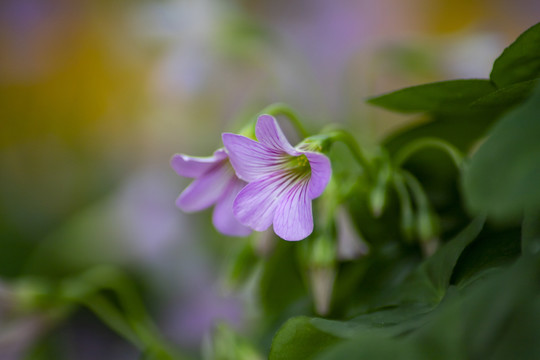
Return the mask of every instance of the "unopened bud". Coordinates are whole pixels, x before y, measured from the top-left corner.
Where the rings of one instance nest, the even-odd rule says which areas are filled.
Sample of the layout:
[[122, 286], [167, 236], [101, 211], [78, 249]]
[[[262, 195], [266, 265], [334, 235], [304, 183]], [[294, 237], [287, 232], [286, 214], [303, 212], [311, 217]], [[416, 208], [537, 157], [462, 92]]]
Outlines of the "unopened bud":
[[439, 228], [438, 219], [434, 213], [430, 211], [425, 211], [418, 213], [417, 222], [418, 230], [418, 234], [423, 252], [426, 257], [431, 255], [437, 250], [439, 243]]
[[369, 247], [351, 221], [350, 216], [346, 209], [341, 206], [336, 210], [337, 244], [338, 242], [337, 254], [337, 259], [342, 260], [353, 260], [365, 255], [369, 252]]
[[328, 266], [326, 267], [316, 267], [309, 270], [309, 275], [316, 312], [320, 315], [326, 315], [329, 313], [336, 273], [335, 266]]
[[311, 286], [316, 312], [321, 315], [325, 315], [329, 312], [336, 272], [336, 258], [337, 254], [336, 243], [331, 239], [324, 236], [320, 236], [314, 240], [311, 248], [310, 259], [308, 266], [309, 278]]
[[382, 214], [384, 210], [386, 205], [388, 185], [391, 177], [391, 170], [389, 162], [385, 161], [380, 165], [380, 168], [377, 174], [376, 182], [374, 188], [370, 191], [369, 198], [369, 202], [371, 210], [373, 215], [377, 218]]

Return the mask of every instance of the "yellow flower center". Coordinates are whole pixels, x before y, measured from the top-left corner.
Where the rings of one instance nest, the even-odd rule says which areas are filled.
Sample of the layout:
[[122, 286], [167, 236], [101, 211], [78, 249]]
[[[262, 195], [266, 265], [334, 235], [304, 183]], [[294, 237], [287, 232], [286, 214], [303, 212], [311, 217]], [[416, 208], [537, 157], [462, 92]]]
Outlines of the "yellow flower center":
[[287, 163], [287, 168], [291, 174], [307, 176], [311, 175], [311, 167], [308, 159], [306, 155], [302, 154], [302, 155], [291, 157]]

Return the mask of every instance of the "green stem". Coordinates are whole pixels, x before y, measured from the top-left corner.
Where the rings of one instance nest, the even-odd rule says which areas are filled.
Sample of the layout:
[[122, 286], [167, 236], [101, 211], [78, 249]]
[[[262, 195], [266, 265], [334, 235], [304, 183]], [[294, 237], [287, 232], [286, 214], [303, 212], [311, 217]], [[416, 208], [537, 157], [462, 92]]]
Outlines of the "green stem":
[[[111, 267], [105, 266], [89, 270], [76, 278], [64, 281], [64, 292], [66, 300], [80, 303], [86, 306], [96, 313], [110, 327], [142, 350], [152, 349], [157, 350], [164, 354], [170, 354], [168, 347], [162, 339], [159, 331], [147, 313], [143, 304], [133, 286], [127, 277], [119, 271]], [[116, 295], [124, 311], [120, 311], [117, 307], [110, 304], [105, 297], [98, 295], [99, 291], [107, 289], [113, 291]]]
[[409, 240], [413, 237], [414, 223], [414, 215], [410, 195], [404, 182], [403, 176], [399, 173], [395, 173], [393, 177], [394, 187], [398, 196], [400, 202], [401, 218], [401, 223], [402, 231], [405, 237]]
[[309, 134], [294, 111], [287, 104], [283, 103], [275, 103], [268, 106], [262, 110], [259, 115], [266, 114], [274, 116], [279, 115], [283, 115], [287, 116], [293, 125], [303, 138], [309, 137]]
[[417, 206], [417, 230], [424, 250], [426, 255], [430, 255], [435, 250], [437, 243], [437, 239], [438, 227], [435, 215], [431, 208], [429, 200], [420, 183], [412, 174], [404, 170], [401, 170], [402, 175], [404, 176], [405, 180], [411, 191]]
[[371, 166], [367, 159], [364, 155], [361, 149], [356, 140], [348, 131], [340, 129], [330, 130], [326, 135], [330, 138], [335, 141], [340, 141], [346, 145], [349, 149], [358, 163], [364, 170], [369, 181], [373, 181], [373, 175], [371, 170]]
[[454, 163], [458, 169], [460, 169], [463, 161], [463, 156], [459, 150], [454, 146], [448, 142], [438, 138], [430, 137], [425, 137], [413, 141], [409, 143], [400, 149], [397, 153], [395, 159], [395, 164], [400, 167], [411, 155], [420, 150], [431, 147], [439, 149], [447, 153]]
[[404, 178], [407, 184], [411, 190], [413, 195], [419, 211], [429, 211], [429, 200], [426, 193], [424, 191], [421, 184], [412, 174], [405, 170], [401, 170], [400, 172]]
[[144, 349], [144, 346], [135, 332], [124, 318], [124, 316], [101, 295], [95, 295], [86, 299], [78, 300], [81, 304], [87, 307], [91, 310], [105, 323], [112, 329], [127, 340], [129, 341], [139, 349]]

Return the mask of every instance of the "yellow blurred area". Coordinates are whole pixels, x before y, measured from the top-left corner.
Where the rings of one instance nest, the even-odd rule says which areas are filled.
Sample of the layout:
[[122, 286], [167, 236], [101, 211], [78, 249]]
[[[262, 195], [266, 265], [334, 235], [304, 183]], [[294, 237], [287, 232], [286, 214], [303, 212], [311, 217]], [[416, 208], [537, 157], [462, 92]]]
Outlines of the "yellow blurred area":
[[132, 127], [137, 118], [137, 112], [143, 104], [147, 78], [147, 67], [141, 66], [141, 59], [130, 59], [114, 48], [116, 41], [122, 41], [115, 25], [122, 20], [105, 13], [106, 9], [96, 10], [85, 6], [80, 8], [68, 4], [72, 9], [42, 15], [50, 18], [38, 19], [40, 23], [31, 23], [25, 28], [7, 28], [10, 24], [5, 22], [1, 25], [0, 56], [0, 109], [3, 125], [0, 134], [0, 147], [6, 147], [14, 144], [38, 139], [44, 136], [52, 136], [67, 144], [80, 146], [82, 142], [119, 141]]
[[425, 1], [425, 6], [427, 14], [426, 19], [427, 29], [437, 33], [449, 33], [459, 31], [491, 16], [491, 9], [488, 1], [482, 0], [439, 0], [437, 1]]

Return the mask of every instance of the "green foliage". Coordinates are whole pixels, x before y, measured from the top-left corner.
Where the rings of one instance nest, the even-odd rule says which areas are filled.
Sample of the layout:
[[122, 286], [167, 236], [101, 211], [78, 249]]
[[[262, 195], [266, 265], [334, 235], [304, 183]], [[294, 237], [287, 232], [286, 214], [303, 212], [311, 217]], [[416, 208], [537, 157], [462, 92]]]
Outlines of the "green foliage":
[[267, 315], [271, 318], [284, 313], [294, 303], [302, 299], [307, 293], [298, 267], [295, 250], [291, 243], [275, 240], [276, 242], [276, 248], [274, 253], [264, 263], [261, 277], [259, 285], [259, 298], [263, 309]]
[[[346, 203], [357, 226], [370, 246], [371, 253], [366, 257], [340, 265], [335, 286], [332, 319], [301, 316], [288, 320], [275, 335], [270, 359], [302, 358], [323, 360], [340, 359], [503, 359], [516, 358], [531, 359], [540, 357], [540, 344], [536, 338], [540, 330], [540, 250], [540, 84], [540, 23], [529, 29], [507, 48], [495, 62], [490, 79], [453, 80], [410, 87], [369, 99], [369, 104], [404, 113], [422, 113], [422, 120], [392, 134], [383, 142], [384, 152], [390, 158], [389, 183], [398, 184], [386, 194], [386, 207], [380, 217], [374, 217], [369, 206], [370, 183], [360, 179]], [[432, 256], [424, 247], [396, 231], [400, 227], [399, 214], [407, 203], [408, 218], [416, 219], [426, 200], [440, 220], [439, 248]], [[427, 198], [417, 199], [409, 183], [398, 181], [406, 173], [418, 181], [416, 189], [425, 192]], [[451, 162], [448, 153], [455, 160], [460, 158], [460, 151], [466, 160]], [[484, 136], [485, 140], [473, 153], [473, 148]], [[419, 261], [419, 247], [424, 253], [424, 259]], [[440, 144], [436, 152], [428, 144]]]
[[495, 61], [490, 76], [491, 81], [499, 88], [506, 87], [521, 82], [540, 77], [540, 41], [540, 22], [530, 28], [519, 36], [514, 43], [507, 47], [499, 57]]
[[538, 79], [534, 79], [513, 84], [499, 89], [484, 96], [479, 98], [471, 103], [471, 108], [485, 110], [505, 110], [517, 105], [518, 105], [529, 97], [536, 84], [538, 83]]
[[468, 107], [471, 102], [496, 90], [492, 83], [488, 80], [478, 79], [468, 79], [466, 80], [455, 80], [439, 82], [415, 86], [407, 88], [369, 99], [368, 103], [391, 110], [407, 113], [424, 112], [452, 113]]
[[465, 172], [463, 183], [467, 202], [472, 210], [476, 212], [485, 212], [500, 219], [518, 219], [526, 208], [532, 211], [540, 209], [540, 118], [540, 87], [538, 87], [532, 97], [525, 103], [503, 117], [490, 132], [490, 136], [473, 156], [470, 163]]
[[269, 357], [270, 360], [291, 359], [312, 359], [318, 353], [330, 346], [336, 343], [339, 339], [331, 334], [322, 331], [313, 325], [311, 319], [304, 316], [291, 319], [279, 330], [274, 339]]

